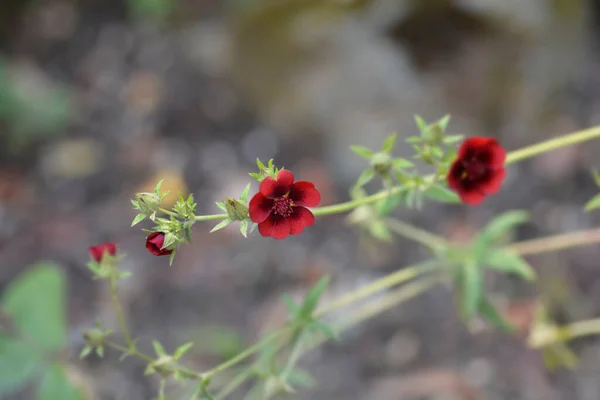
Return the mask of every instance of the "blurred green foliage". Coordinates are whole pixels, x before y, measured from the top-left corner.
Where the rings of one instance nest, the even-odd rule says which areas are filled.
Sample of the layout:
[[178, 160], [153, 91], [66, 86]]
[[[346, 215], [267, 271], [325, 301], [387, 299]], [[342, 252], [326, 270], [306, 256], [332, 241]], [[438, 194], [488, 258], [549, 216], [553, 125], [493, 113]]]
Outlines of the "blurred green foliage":
[[73, 385], [69, 380], [64, 362], [60, 357], [67, 343], [66, 300], [65, 296], [66, 286], [65, 277], [57, 265], [50, 263], [41, 263], [33, 266], [13, 281], [1, 296], [0, 309], [7, 316], [5, 325], [0, 326], [0, 396], [19, 391], [32, 382], [37, 386], [36, 400], [80, 400], [84, 398], [81, 390]]
[[37, 82], [27, 81], [29, 77], [11, 73], [5, 60], [0, 57], [0, 119], [7, 129], [4, 133], [0, 128], [0, 135], [6, 137], [4, 144], [14, 151], [18, 151], [31, 144], [50, 135], [59, 133], [65, 128], [71, 114], [71, 103], [66, 89], [58, 86], [38, 85]]

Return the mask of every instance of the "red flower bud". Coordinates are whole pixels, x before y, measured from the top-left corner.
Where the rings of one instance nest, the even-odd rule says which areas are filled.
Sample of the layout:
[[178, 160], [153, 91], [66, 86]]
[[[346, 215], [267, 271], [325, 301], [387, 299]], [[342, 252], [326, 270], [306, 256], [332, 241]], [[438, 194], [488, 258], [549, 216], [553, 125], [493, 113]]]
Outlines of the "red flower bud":
[[169, 255], [173, 252], [173, 250], [167, 249], [162, 249], [164, 243], [165, 237], [165, 233], [161, 232], [153, 232], [147, 237], [146, 242], [146, 249], [152, 254], [156, 256], [160, 256]]
[[500, 188], [505, 176], [504, 164], [506, 155], [505, 151], [495, 138], [474, 137], [466, 140], [462, 143], [459, 149], [457, 158], [450, 168], [447, 177], [448, 184], [449, 188], [455, 190], [463, 202], [472, 205], [476, 205], [482, 202], [487, 195], [496, 193]]
[[117, 251], [117, 247], [115, 243], [111, 242], [107, 242], [99, 245], [89, 247], [89, 252], [92, 258], [97, 262], [101, 262], [102, 258], [107, 251], [110, 256], [115, 256]]

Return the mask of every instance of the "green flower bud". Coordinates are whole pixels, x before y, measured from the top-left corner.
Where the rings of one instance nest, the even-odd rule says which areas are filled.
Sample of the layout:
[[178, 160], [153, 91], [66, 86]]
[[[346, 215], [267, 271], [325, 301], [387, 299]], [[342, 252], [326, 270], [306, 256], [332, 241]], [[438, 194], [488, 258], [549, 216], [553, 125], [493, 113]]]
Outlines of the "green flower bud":
[[386, 176], [392, 168], [393, 164], [393, 160], [389, 153], [385, 152], [380, 152], [375, 154], [374, 154], [371, 160], [371, 166], [375, 171], [378, 174], [382, 176]]
[[230, 198], [226, 198], [224, 202], [229, 218], [234, 221], [242, 221], [248, 219], [249, 214], [248, 210], [248, 206], [239, 200]]
[[136, 204], [140, 212], [149, 215], [154, 213], [160, 209], [162, 201], [159, 195], [156, 193], [141, 192], [136, 194], [135, 196], [137, 200]]

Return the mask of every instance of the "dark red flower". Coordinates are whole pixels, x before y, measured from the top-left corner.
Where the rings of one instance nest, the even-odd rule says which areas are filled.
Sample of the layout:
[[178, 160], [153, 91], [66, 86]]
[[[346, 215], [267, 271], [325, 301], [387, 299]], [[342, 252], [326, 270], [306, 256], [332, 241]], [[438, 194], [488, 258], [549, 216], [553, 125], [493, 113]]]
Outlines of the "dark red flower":
[[307, 207], [316, 207], [320, 201], [320, 194], [312, 182], [304, 181], [294, 182], [294, 174], [287, 170], [281, 170], [275, 179], [267, 176], [260, 184], [259, 192], [254, 195], [249, 204], [249, 214], [252, 221], [258, 224], [259, 233], [265, 237], [271, 236], [276, 239], [283, 239], [290, 235], [296, 235], [301, 233], [305, 226], [312, 226], [315, 221], [314, 215]]
[[161, 232], [153, 232], [147, 237], [146, 242], [146, 249], [152, 254], [156, 256], [162, 256], [169, 255], [174, 251], [169, 249], [162, 249], [164, 243], [165, 237], [165, 233]]
[[504, 148], [494, 138], [474, 137], [466, 140], [462, 143], [459, 149], [457, 158], [452, 165], [448, 173], [447, 178], [449, 188], [455, 190], [463, 202], [472, 205], [476, 205], [482, 202], [487, 195], [496, 193], [500, 188], [505, 176], [504, 164], [506, 155]]
[[89, 247], [89, 252], [92, 258], [97, 262], [101, 262], [102, 258], [107, 251], [110, 256], [115, 256], [117, 251], [117, 247], [115, 243], [111, 242], [107, 242], [99, 245]]

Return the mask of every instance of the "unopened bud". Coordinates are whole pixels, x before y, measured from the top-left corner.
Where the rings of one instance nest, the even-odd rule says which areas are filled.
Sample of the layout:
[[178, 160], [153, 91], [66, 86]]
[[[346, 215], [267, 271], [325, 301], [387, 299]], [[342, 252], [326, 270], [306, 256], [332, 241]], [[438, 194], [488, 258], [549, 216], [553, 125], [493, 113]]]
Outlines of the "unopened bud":
[[387, 176], [391, 169], [393, 165], [393, 160], [391, 156], [386, 152], [380, 152], [375, 154], [374, 154], [371, 160], [371, 165], [374, 170], [378, 174], [382, 176]]
[[247, 205], [243, 203], [239, 200], [227, 198], [224, 202], [228, 215], [231, 220], [238, 221], [242, 221], [247, 219], [249, 215]]

